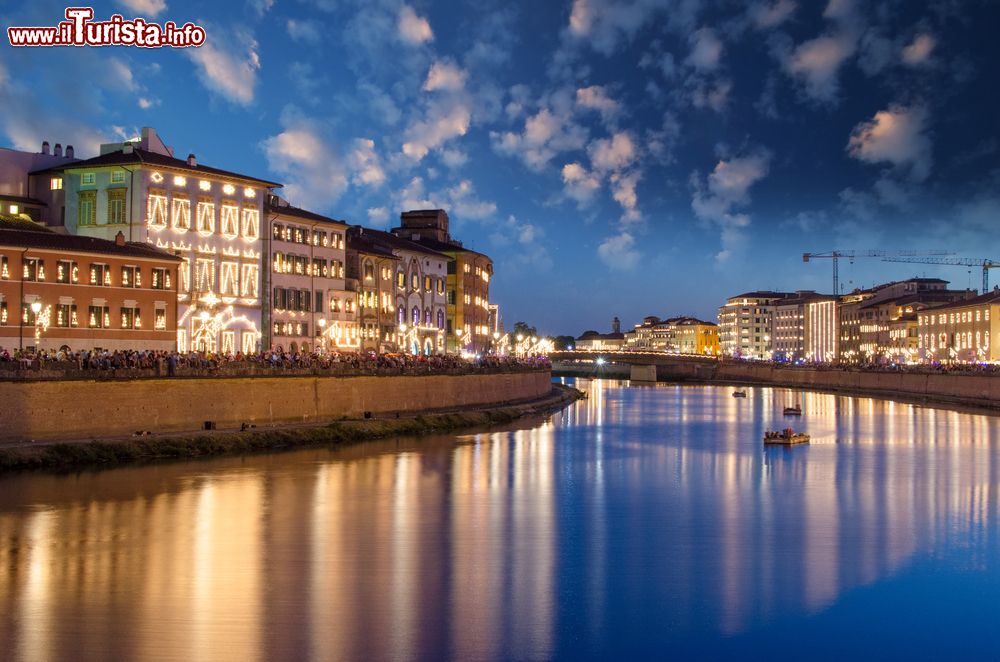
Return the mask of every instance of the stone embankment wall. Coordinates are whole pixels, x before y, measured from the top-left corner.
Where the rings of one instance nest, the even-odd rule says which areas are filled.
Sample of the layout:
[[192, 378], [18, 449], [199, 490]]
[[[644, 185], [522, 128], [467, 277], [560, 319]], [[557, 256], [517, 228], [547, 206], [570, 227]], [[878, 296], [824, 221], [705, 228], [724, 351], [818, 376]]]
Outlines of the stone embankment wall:
[[517, 373], [419, 376], [242, 378], [222, 379], [152, 379], [125, 381], [72, 381], [0, 382], [0, 441], [105, 438], [143, 431], [162, 432], [200, 429], [206, 421], [214, 421], [219, 428], [237, 426], [246, 421], [260, 426], [293, 423], [324, 422], [342, 418], [361, 418], [366, 411], [374, 414], [415, 413], [448, 409], [485, 407], [539, 398], [551, 392], [551, 374], [545, 369]]

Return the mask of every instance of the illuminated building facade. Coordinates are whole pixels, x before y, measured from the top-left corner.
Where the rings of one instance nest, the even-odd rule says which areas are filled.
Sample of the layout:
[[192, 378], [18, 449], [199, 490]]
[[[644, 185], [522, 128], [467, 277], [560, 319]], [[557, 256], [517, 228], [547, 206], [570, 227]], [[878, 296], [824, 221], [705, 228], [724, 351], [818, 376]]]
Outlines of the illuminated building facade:
[[73, 351], [98, 349], [173, 350], [176, 336], [176, 283], [179, 258], [143, 242], [126, 243], [121, 233], [112, 241], [56, 233], [30, 221], [15, 217], [0, 216], [0, 345], [8, 350], [31, 347], [47, 350], [68, 347]]
[[770, 359], [772, 355], [771, 337], [772, 329], [772, 318], [776, 302], [796, 295], [792, 293], [766, 291], [756, 291], [745, 293], [729, 298], [726, 304], [719, 309], [719, 328], [720, 350], [723, 355], [732, 357], [758, 359]]
[[918, 357], [907, 351], [912, 342], [898, 336], [904, 329], [908, 338], [911, 330], [899, 322], [906, 316], [927, 309], [968, 298], [975, 293], [967, 290], [947, 290], [948, 282], [940, 279], [915, 278], [909, 280], [883, 284], [867, 290], [858, 290], [842, 297], [839, 306], [840, 332], [840, 361], [852, 363], [885, 362], [902, 362], [915, 361]]
[[269, 190], [281, 184], [201, 165], [192, 153], [186, 160], [177, 159], [152, 128], [143, 128], [141, 138], [124, 143], [101, 145], [101, 155], [40, 174], [61, 173], [65, 195], [65, 226], [71, 234], [109, 239], [121, 231], [129, 242], [146, 242], [182, 257], [178, 278], [178, 313], [177, 346], [179, 351], [257, 352], [262, 348], [262, 234], [263, 210]]
[[39, 152], [28, 152], [4, 148], [0, 148], [0, 213], [24, 218], [49, 226], [62, 226], [65, 201], [62, 176], [57, 173], [30, 175], [35, 172], [61, 167], [76, 161], [73, 146], [68, 144], [64, 153], [61, 143], [50, 149], [49, 141], [44, 141]]
[[685, 317], [676, 320], [671, 326], [672, 345], [675, 351], [681, 354], [708, 356], [718, 356], [720, 349], [718, 327], [715, 323], [703, 321], [695, 318]]
[[401, 226], [391, 230], [393, 234], [443, 254], [451, 258], [447, 265], [446, 296], [446, 347], [449, 352], [479, 353], [488, 351], [492, 340], [489, 305], [489, 285], [494, 272], [492, 260], [484, 254], [465, 248], [460, 241], [452, 239], [449, 233], [449, 218], [445, 210], [410, 210], [401, 214]]
[[918, 354], [924, 362], [1000, 362], [1000, 321], [1000, 291], [996, 289], [984, 295], [917, 312]]
[[346, 288], [356, 294], [356, 316], [361, 350], [383, 352], [398, 352], [401, 336], [396, 318], [395, 297], [395, 283], [396, 265], [400, 260], [390, 249], [374, 241], [363, 227], [355, 226], [347, 229], [347, 277]]
[[837, 358], [837, 332], [836, 297], [818, 294], [812, 291], [799, 291], [795, 295], [775, 302], [772, 315], [771, 341], [774, 360], [789, 361], [832, 362]]
[[360, 346], [357, 318], [358, 296], [346, 288], [346, 223], [291, 206], [277, 196], [271, 195], [268, 199], [266, 214], [269, 237], [266, 262], [269, 266], [266, 284], [270, 299], [265, 309], [266, 346], [293, 352], [313, 350], [357, 350]]
[[[393, 234], [365, 228], [357, 228], [357, 232], [379, 251], [394, 255], [396, 260], [392, 274], [393, 287], [391, 297], [371, 300], [372, 305], [383, 306], [390, 300], [395, 313], [396, 336], [393, 341], [398, 349], [413, 354], [445, 353], [446, 313], [446, 282], [450, 257], [428, 247], [424, 243], [411, 241]], [[384, 274], [373, 272], [381, 267], [362, 259], [360, 270], [362, 289], [371, 276], [379, 275], [380, 281]]]

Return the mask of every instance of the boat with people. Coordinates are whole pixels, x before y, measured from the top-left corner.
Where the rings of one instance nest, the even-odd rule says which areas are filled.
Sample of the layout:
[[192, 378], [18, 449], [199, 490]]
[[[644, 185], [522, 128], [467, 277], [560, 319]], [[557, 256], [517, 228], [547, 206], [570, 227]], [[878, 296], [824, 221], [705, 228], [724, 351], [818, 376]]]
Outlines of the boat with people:
[[811, 437], [805, 433], [797, 433], [791, 428], [787, 428], [781, 431], [765, 431], [764, 440], [764, 444], [793, 445], [803, 443], [808, 443]]
[[801, 416], [802, 412], [800, 405], [796, 404], [796, 405], [789, 407], [784, 407], [783, 414], [786, 416]]
[[737, 398], [746, 398], [747, 394], [745, 390], [737, 390], [732, 393], [732, 397]]

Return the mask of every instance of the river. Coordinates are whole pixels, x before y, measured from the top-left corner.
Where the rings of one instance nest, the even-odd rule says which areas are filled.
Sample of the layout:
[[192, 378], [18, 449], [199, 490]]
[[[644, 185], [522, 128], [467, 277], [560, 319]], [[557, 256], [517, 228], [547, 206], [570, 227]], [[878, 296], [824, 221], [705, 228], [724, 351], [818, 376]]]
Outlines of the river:
[[[590, 397], [545, 420], [523, 421], [511, 429], [244, 457], [169, 463], [68, 475], [22, 474], [0, 478], [0, 640], [4, 659], [27, 660], [442, 660], [546, 660], [709, 658], [995, 658], [1000, 654], [996, 607], [1000, 600], [998, 493], [1000, 486], [1000, 418], [861, 398], [751, 387], [745, 400], [731, 397], [732, 388], [707, 386], [629, 386], [627, 382], [578, 380]], [[790, 424], [813, 435], [807, 447], [762, 447], [762, 432]], [[803, 407], [801, 421], [782, 418], [782, 407], [795, 402]]]

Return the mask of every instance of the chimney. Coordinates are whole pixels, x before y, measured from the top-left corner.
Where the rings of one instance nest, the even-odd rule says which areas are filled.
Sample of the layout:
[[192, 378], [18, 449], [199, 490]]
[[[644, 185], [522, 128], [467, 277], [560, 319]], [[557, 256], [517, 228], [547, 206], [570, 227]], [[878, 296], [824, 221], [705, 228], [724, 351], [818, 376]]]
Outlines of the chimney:
[[118, 231], [115, 237], [115, 242], [116, 246], [123, 247], [125, 244], [125, 239], [124, 235], [122, 231]]
[[54, 147], [54, 156], [61, 157], [62, 155], [62, 147], [60, 143], [56, 143]]
[[44, 155], [48, 155], [50, 152], [50, 146], [48, 141], [44, 141], [42, 142], [41, 153]]
[[74, 158], [74, 149], [72, 145], [67, 145], [65, 153], [66, 158]]
[[191, 167], [196, 167], [197, 165], [196, 157], [194, 153], [189, 153], [188, 157], [187, 158], [187, 164]]

